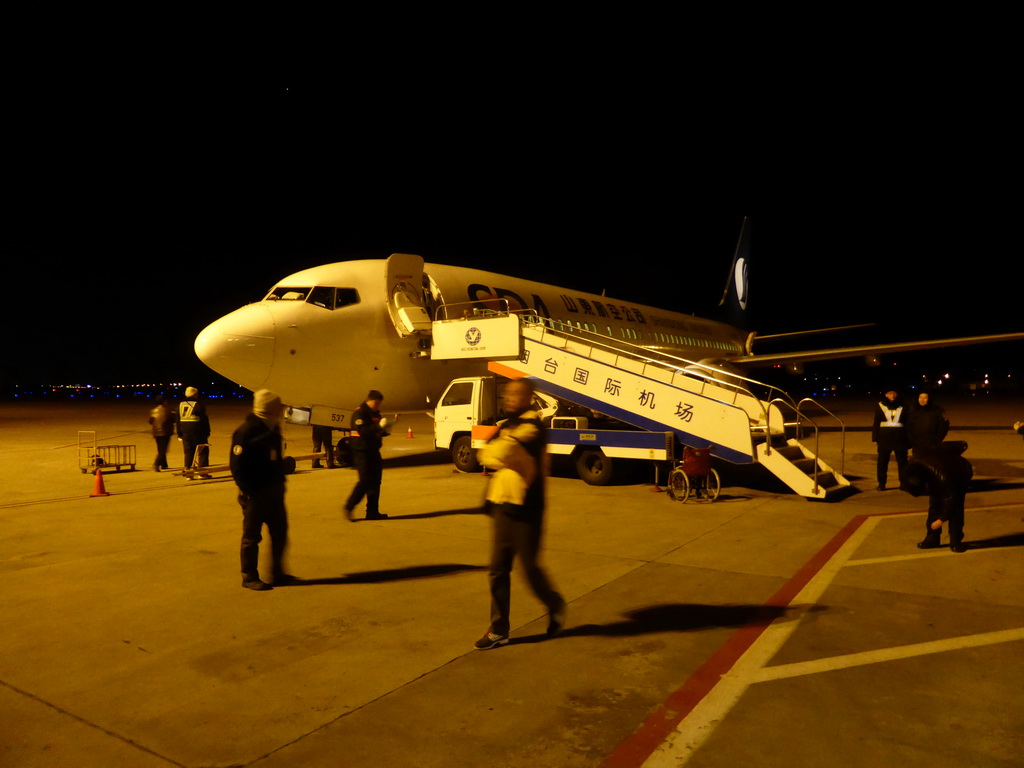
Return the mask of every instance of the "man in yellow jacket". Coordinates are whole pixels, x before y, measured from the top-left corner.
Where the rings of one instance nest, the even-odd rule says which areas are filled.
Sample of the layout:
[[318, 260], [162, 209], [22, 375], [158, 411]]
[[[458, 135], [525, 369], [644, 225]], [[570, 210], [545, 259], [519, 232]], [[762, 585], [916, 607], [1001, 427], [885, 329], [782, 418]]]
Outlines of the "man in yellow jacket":
[[499, 431], [479, 452], [480, 464], [495, 472], [490, 479], [486, 496], [493, 514], [493, 538], [490, 570], [491, 622], [489, 629], [474, 646], [482, 651], [508, 644], [510, 627], [510, 582], [513, 562], [517, 554], [532, 590], [549, 610], [548, 636], [556, 636], [565, 625], [566, 601], [553, 587], [547, 575], [538, 562], [544, 510], [544, 482], [547, 460], [547, 435], [539, 413], [532, 409], [534, 387], [529, 379], [511, 381], [506, 387], [503, 396], [504, 411], [510, 416], [499, 424]]

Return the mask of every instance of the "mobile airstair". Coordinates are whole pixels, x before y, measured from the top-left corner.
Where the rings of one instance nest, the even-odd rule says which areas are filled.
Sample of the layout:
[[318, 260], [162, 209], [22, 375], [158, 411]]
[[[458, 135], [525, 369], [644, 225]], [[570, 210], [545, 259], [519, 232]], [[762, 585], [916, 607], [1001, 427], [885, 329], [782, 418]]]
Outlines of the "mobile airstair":
[[438, 359], [485, 357], [492, 372], [512, 378], [532, 377], [539, 389], [641, 429], [674, 432], [681, 444], [699, 448], [709, 447], [713, 456], [737, 464], [760, 464], [798, 495], [819, 500], [834, 498], [851, 486], [845, 477], [818, 457], [821, 430], [807, 411], [817, 409], [831, 418], [836, 418], [813, 400], [794, 402], [782, 391], [718, 367], [692, 362], [533, 315], [493, 312], [450, 312], [441, 306], [433, 323], [431, 357]]

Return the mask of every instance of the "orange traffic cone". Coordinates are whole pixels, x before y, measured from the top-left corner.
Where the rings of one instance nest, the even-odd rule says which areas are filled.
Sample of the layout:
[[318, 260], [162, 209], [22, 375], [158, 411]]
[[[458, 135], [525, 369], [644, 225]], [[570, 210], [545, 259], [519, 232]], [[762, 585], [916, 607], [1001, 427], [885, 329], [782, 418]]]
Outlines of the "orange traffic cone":
[[413, 433], [412, 428], [410, 425], [407, 432], [407, 439], [411, 439], [414, 437]]
[[110, 495], [105, 489], [103, 478], [101, 470], [97, 467], [95, 474], [94, 490], [89, 497], [106, 496]]

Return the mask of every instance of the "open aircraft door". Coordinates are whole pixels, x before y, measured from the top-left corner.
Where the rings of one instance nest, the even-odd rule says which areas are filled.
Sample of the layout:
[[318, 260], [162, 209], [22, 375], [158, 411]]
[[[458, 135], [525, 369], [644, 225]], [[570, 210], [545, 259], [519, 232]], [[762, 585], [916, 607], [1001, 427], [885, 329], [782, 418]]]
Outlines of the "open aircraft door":
[[431, 332], [431, 317], [424, 304], [422, 287], [423, 283], [423, 259], [419, 255], [395, 253], [386, 260], [386, 303], [390, 317], [399, 335], [403, 337], [416, 336], [428, 336]]

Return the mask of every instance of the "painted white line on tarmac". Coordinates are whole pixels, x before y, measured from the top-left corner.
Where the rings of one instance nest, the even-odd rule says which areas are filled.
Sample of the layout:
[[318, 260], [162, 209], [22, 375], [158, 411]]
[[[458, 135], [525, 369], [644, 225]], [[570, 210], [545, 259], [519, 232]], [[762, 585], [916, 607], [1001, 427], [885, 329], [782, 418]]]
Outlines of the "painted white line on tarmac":
[[[737, 661], [730, 671], [723, 675], [720, 681], [693, 709], [679, 724], [675, 730], [643, 764], [643, 768], [677, 768], [687, 763], [689, 759], [706, 740], [750, 686], [758, 681], [758, 675], [796, 630], [801, 621], [782, 617], [772, 623]], [[821, 569], [788, 604], [804, 605], [815, 604], [856, 550], [873, 531], [882, 518], [867, 518]]]
[[965, 556], [961, 553], [953, 553], [945, 546], [931, 550], [924, 550], [911, 554], [873, 558], [868, 558], [849, 561], [846, 565], [849, 566], [870, 565], [922, 559], [956, 555], [959, 557]]
[[1016, 641], [1024, 640], [1024, 628], [1012, 629], [951, 638], [850, 654], [804, 662], [793, 663], [763, 668], [755, 674], [755, 682], [763, 682], [860, 666], [917, 657], [930, 654]]

